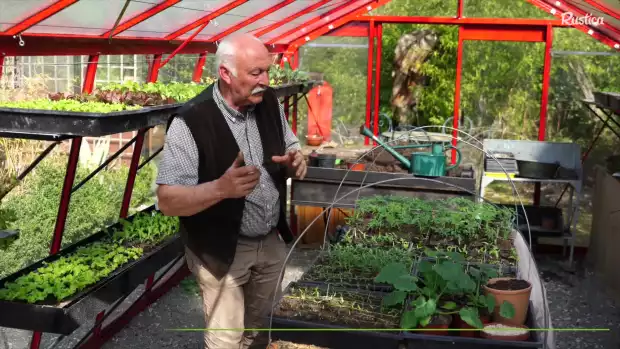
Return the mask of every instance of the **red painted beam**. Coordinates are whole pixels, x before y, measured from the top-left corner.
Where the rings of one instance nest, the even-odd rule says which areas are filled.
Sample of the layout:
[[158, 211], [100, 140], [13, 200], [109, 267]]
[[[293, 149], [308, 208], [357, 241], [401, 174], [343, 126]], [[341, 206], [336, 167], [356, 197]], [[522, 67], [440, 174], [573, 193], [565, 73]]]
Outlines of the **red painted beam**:
[[[554, 7], [565, 13], [571, 12], [574, 15], [584, 17], [592, 14], [582, 10], [582, 9], [575, 5], [571, 3], [565, 1], [561, 2], [549, 2], [548, 0], [544, 0], [550, 7]], [[601, 29], [603, 28], [613, 32], [615, 35], [619, 35], [618, 37], [610, 37], [613, 39], [620, 40], [620, 30], [604, 21], [599, 25], [589, 25], [590, 28], [596, 31], [600, 31], [604, 33]]]
[[607, 6], [601, 2], [596, 0], [582, 0], [584, 1], [597, 9], [605, 14], [615, 18], [616, 19], [620, 20], [620, 12], [617, 11]]
[[205, 22], [200, 26], [198, 30], [197, 30], [180, 45], [160, 64], [160, 68], [164, 66], [179, 52], [186, 46], [207, 26], [209, 22]]
[[282, 34], [275, 38], [268, 41], [268, 44], [274, 44], [279, 41], [299, 31], [304, 28], [309, 26], [324, 18], [328, 18], [332, 15], [351, 5], [347, 0], [345, 0], [338, 6], [333, 9], [310, 20], [297, 27], [290, 30]]
[[0, 79], [2, 78], [3, 72], [3, 66], [5, 58], [5, 56], [4, 55], [0, 55]]
[[93, 90], [95, 86], [95, 82], [96, 74], [100, 55], [90, 55], [88, 58], [88, 64], [87, 62], [86, 72], [82, 89], [82, 92], [90, 94]]
[[204, 66], [205, 66], [207, 53], [201, 53], [198, 58], [195, 66], [193, 74], [192, 81], [198, 83], [200, 82], [203, 74]]
[[185, 26], [166, 36], [164, 40], [173, 40], [202, 25], [209, 22], [214, 19], [222, 15], [243, 4], [249, 0], [235, 0], [220, 8], [197, 20]]
[[357, 6], [352, 9], [346, 14], [314, 30], [310, 34], [301, 35], [297, 38], [289, 42], [289, 50], [295, 50], [307, 42], [315, 39], [323, 35], [328, 32], [340, 27], [348, 23], [357, 18], [361, 18], [363, 14], [365, 14], [374, 9], [381, 6], [390, 1], [391, 0], [376, 0], [369, 2], [363, 2], [361, 6]]
[[[5, 36], [0, 36], [0, 47], [7, 56], [32, 56], [55, 55], [61, 56], [76, 55], [90, 55], [94, 54], [109, 55], [140, 54], [169, 54], [179, 47], [177, 43], [160, 40], [150, 40], [128, 39], [119, 37], [111, 42], [105, 38], [98, 37], [86, 38], [75, 37], [71, 38], [63, 37], [57, 38], [42, 36], [35, 36], [23, 37], [27, 44], [21, 48], [13, 37]], [[214, 43], [199, 41], [193, 41], [181, 49], [178, 54], [198, 54], [206, 52], [216, 52], [217, 47]], [[271, 52], [282, 52], [286, 49], [285, 45], [268, 46]]]
[[273, 13], [294, 2], [296, 0], [285, 0], [267, 9], [256, 15], [249, 18], [210, 38], [209, 41], [214, 42], [219, 40], [263, 18]]
[[257, 38], [280, 27], [302, 16], [314, 11], [318, 9], [324, 5], [330, 2], [332, 0], [322, 0], [318, 2], [282, 20], [272, 24], [260, 30], [254, 34]]
[[453, 25], [463, 25], [500, 26], [526, 26], [545, 27], [550, 24], [555, 27], [569, 27], [568, 25], [564, 25], [561, 20], [537, 19], [503, 18], [465, 18], [443, 17], [408, 16], [361, 16], [352, 20], [355, 22], [369, 22], [372, 20], [377, 23], [390, 24], [430, 24]]
[[470, 25], [464, 25], [462, 32], [462, 40], [493, 41], [504, 41], [527, 42], [545, 42], [546, 34], [546, 27], [510, 27], [498, 25], [492, 27], [488, 26]]
[[35, 25], [43, 21], [64, 9], [77, 2], [77, 0], [59, 0], [46, 8], [36, 13], [19, 23], [3, 32], [4, 35], [16, 35], [21, 33]]
[[142, 22], [167, 9], [180, 2], [182, 0], [165, 0], [165, 1], [152, 7], [149, 9], [124, 22], [117, 26], [114, 30], [108, 31], [100, 36], [108, 38], [110, 35], [114, 36], [129, 29]]
[[334, 30], [323, 35], [326, 36], [333, 36], [354, 37], [368, 37], [369, 29], [369, 25], [366, 23], [357, 23], [353, 22], [355, 23], [350, 23], [340, 28]]

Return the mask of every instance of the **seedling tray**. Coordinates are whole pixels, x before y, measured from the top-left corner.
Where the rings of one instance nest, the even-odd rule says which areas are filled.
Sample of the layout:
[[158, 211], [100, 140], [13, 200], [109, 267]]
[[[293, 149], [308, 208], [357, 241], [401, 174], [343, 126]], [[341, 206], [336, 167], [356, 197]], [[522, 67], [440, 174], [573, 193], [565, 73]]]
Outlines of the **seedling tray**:
[[[0, 300], [0, 327], [4, 327], [35, 331], [68, 335], [78, 328], [90, 315], [84, 314], [92, 311], [93, 307], [104, 309], [122, 296], [127, 294], [143, 283], [146, 278], [169, 263], [183, 251], [181, 239], [176, 235], [166, 240], [137, 260], [127, 263], [119, 268], [106, 278], [56, 305], [31, 304], [19, 301], [8, 301]], [[64, 256], [71, 254], [78, 248], [100, 240], [106, 237], [109, 230], [121, 227], [119, 222], [109, 227], [61, 250], [58, 254], [43, 259], [5, 278], [0, 281], [0, 289], [7, 283], [14, 280]], [[150, 212], [154, 210], [152, 206], [141, 212]], [[132, 220], [136, 216], [132, 216], [127, 219]]]
[[[374, 331], [367, 329], [353, 329], [342, 326], [311, 321], [291, 319], [282, 317], [274, 316], [271, 326], [272, 330], [272, 339], [277, 340], [289, 341], [294, 343], [312, 345], [334, 349], [347, 349], [352, 348], [361, 349], [392, 348], [397, 349], [399, 344], [404, 343], [402, 333], [396, 328], [393, 330]], [[383, 298], [383, 293], [359, 291], [337, 287], [329, 287], [329, 290], [336, 290], [345, 291], [350, 293], [371, 294], [377, 295]], [[301, 283], [291, 282], [284, 291], [285, 296], [293, 286], [302, 287], [317, 287], [324, 290], [328, 290], [327, 286], [306, 285]], [[278, 308], [282, 299], [274, 306], [274, 310]], [[266, 320], [268, 325], [269, 317]]]
[[176, 103], [167, 105], [149, 107], [145, 107], [138, 110], [133, 110], [105, 113], [73, 112], [66, 111], [42, 110], [15, 108], [0, 108], [0, 133], [22, 138], [45, 139], [61, 139], [69, 137], [97, 137], [141, 129], [166, 123], [170, 117], [183, 103]]

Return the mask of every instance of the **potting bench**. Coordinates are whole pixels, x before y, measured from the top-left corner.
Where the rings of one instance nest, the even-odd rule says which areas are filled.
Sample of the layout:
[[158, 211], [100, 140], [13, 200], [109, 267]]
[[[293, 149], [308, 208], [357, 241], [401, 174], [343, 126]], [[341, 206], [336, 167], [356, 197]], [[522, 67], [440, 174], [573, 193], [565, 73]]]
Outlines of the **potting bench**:
[[[569, 262], [572, 267], [573, 260], [576, 229], [580, 211], [580, 200], [582, 196], [582, 180], [583, 172], [580, 157], [580, 146], [575, 143], [564, 143], [494, 139], [485, 139], [482, 146], [486, 155], [495, 152], [508, 152], [513, 154], [516, 160], [529, 161], [543, 163], [559, 163], [560, 168], [555, 177], [546, 179], [540, 178], [526, 178], [517, 176], [511, 177], [505, 174], [489, 173], [483, 170], [480, 178], [479, 201], [483, 200], [487, 187], [495, 181], [522, 183], [565, 184], [571, 187], [569, 199], [569, 213], [566, 220], [566, 224], [558, 225], [566, 229], [546, 229], [539, 225], [534, 225], [530, 223], [529, 230], [532, 234], [532, 241], [539, 237], [562, 238], [564, 243], [564, 254], [566, 254], [566, 246], [570, 243]], [[524, 235], [528, 238], [527, 226], [523, 228], [523, 224], [527, 222], [518, 222]], [[514, 200], [518, 203], [517, 196], [513, 195]]]

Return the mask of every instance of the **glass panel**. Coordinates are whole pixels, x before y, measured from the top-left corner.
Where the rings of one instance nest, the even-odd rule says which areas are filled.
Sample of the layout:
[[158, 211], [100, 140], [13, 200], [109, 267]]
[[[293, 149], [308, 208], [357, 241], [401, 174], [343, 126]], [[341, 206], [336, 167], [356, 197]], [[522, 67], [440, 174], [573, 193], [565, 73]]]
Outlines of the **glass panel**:
[[[108, 0], [104, 2], [100, 0], [82, 0], [61, 11], [35, 26], [26, 31], [26, 33], [49, 33], [72, 34], [99, 35], [104, 33], [113, 27], [125, 4], [125, 0]], [[135, 16], [153, 6], [151, 3], [145, 3], [132, 1], [129, 5], [125, 13], [123, 18], [127, 19]]]
[[[352, 10], [360, 7], [363, 2], [362, 0], [357, 0], [359, 1], [352, 2], [351, 5], [344, 8], [336, 12], [332, 15], [314, 23], [306, 28], [307, 32], [310, 32], [332, 21], [345, 15]], [[277, 43], [287, 43], [291, 40], [295, 39], [299, 35], [295, 34], [282, 39]]]
[[3, 31], [11, 27], [39, 11], [44, 9], [55, 2], [54, 0], [6, 0], [1, 2], [0, 3], [0, 31]]
[[302, 0], [298, 0], [271, 14], [247, 26], [238, 32], [244, 33], [249, 32], [255, 30], [259, 30], [273, 24], [283, 20], [299, 12], [312, 5], [315, 1]]
[[[553, 35], [553, 60], [550, 79], [549, 103], [547, 121], [547, 136], [549, 141], [574, 142], [579, 144], [584, 155], [600, 131], [603, 124], [581, 101], [585, 99], [592, 100], [592, 91], [601, 91], [620, 92], [620, 56], [617, 51], [591, 38], [586, 34], [574, 28], [555, 28]], [[612, 129], [604, 129], [585, 160], [583, 178], [596, 178], [595, 167], [600, 166], [612, 173], [620, 171], [617, 152], [620, 147], [619, 140], [612, 130], [619, 132], [617, 127], [612, 124]], [[580, 213], [576, 231], [577, 235], [576, 246], [588, 246], [593, 213], [592, 200], [580, 200]], [[584, 180], [583, 191], [584, 197], [591, 198], [595, 194], [594, 190], [595, 180]], [[561, 203], [562, 208], [567, 208], [568, 191]], [[607, 163], [608, 156], [611, 161]]]
[[191, 0], [183, 0], [177, 4], [140, 23], [128, 30], [118, 35], [121, 36], [150, 37], [163, 37], [178, 30], [183, 27], [196, 21], [214, 11], [229, 3], [229, 0], [207, 0], [203, 1]]
[[372, 12], [372, 15], [394, 15], [401, 16], [404, 14], [410, 14], [414, 16], [444, 16], [451, 17], [456, 15], [457, 11], [457, 1], [453, 0], [449, 1], [443, 0], [413, 1], [405, 0], [393, 0], [388, 3], [378, 8]]
[[505, 18], [519, 18], [542, 19], [557, 19], [553, 15], [526, 1], [502, 0], [464, 0], [464, 17]]
[[208, 25], [200, 35], [202, 40], [206, 40], [213, 36], [225, 31], [253, 16], [255, 16], [282, 1], [280, 0], [261, 0], [260, 2], [252, 1], [246, 3], [232, 10], [212, 21], [211, 25]]

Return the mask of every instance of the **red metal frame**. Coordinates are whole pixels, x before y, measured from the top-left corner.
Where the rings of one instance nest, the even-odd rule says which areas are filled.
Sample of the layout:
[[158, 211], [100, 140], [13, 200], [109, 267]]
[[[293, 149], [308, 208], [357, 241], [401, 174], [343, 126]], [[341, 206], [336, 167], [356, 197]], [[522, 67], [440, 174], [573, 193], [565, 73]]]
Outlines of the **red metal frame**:
[[[298, 64], [298, 47], [322, 35], [364, 35], [369, 37], [369, 65], [366, 123], [369, 127], [371, 110], [374, 111], [374, 134], [378, 132], [382, 26], [385, 23], [417, 23], [459, 25], [453, 128], [458, 129], [459, 125], [463, 40], [488, 40], [546, 42], [543, 72], [539, 140], [545, 139], [551, 61], [552, 31], [553, 27], [568, 27], [557, 20], [474, 18], [463, 18], [463, 0], [458, 0], [456, 17], [420, 17], [368, 16], [366, 5], [373, 9], [384, 4], [390, 0], [369, 0], [356, 4], [349, 0], [344, 0], [338, 6], [269, 41], [271, 51], [283, 54], [282, 62], [288, 60], [294, 69]], [[290, 4], [292, 0], [285, 1], [245, 20], [208, 40], [194, 40], [199, 30], [181, 44], [172, 41], [194, 29], [207, 26], [210, 21], [243, 4], [249, 0], [235, 0], [162, 38], [119, 37], [115, 36], [177, 4], [181, 0], [167, 0], [122, 23], [116, 28], [100, 35], [33, 33], [23, 33], [28, 29], [70, 6], [78, 0], [60, 0], [34, 14], [0, 34], [0, 73], [5, 56], [55, 55], [89, 55], [89, 61], [82, 90], [87, 93], [93, 90], [99, 54], [148, 54], [154, 57], [148, 76], [148, 81], [157, 81], [159, 69], [177, 54], [199, 54], [192, 80], [200, 82], [207, 52], [215, 52], [216, 48], [214, 42]], [[96, 328], [92, 337], [81, 347], [97, 347], [115, 334], [135, 316], [190, 273], [184, 264], [175, 274], [158, 286], [152, 276], [148, 278], [146, 295], [136, 302], [122, 315], [104, 328]], [[81, 138], [74, 138], [72, 142], [50, 253], [55, 253], [60, 249], [77, 163]], [[140, 129], [134, 151], [121, 207], [121, 217], [126, 216], [130, 202], [145, 131]], [[613, 35], [620, 33], [620, 29], [611, 25], [604, 25], [600, 29], [577, 25], [573, 26], [612, 47], [620, 50], [620, 40]], [[557, 8], [554, 2], [549, 0], [526, 0], [547, 12], [556, 9], [555, 16], [561, 19], [561, 12], [568, 10], [583, 16], [583, 11], [574, 4], [562, 2], [562, 8]], [[330, 2], [322, 0], [278, 22], [255, 31], [256, 35], [261, 36], [275, 29], [282, 24], [309, 13]], [[584, 1], [618, 20], [618, 13], [594, 0]], [[41, 340], [41, 333], [34, 332], [30, 348], [38, 348]], [[293, 129], [296, 134], [297, 100], [297, 95], [293, 101]], [[22, 35], [26, 43], [22, 48], [17, 43], [13, 35]], [[284, 100], [286, 117], [290, 115], [290, 97]], [[452, 141], [455, 145], [458, 134], [454, 129]], [[294, 225], [294, 208], [291, 207], [291, 224]], [[171, 53], [162, 64], [161, 55]], [[377, 38], [377, 50], [374, 56], [374, 38]], [[372, 73], [374, 59], [376, 59], [376, 72]], [[341, 11], [347, 14], [330, 18]], [[107, 39], [110, 35], [116, 38], [111, 43]], [[311, 25], [314, 29], [309, 33], [304, 33]], [[316, 26], [322, 20], [326, 22], [324, 26]], [[279, 43], [288, 38], [292, 38], [291, 42]], [[103, 311], [97, 318], [102, 319]], [[452, 160], [456, 157], [453, 151]]]
[[4, 35], [16, 35], [20, 34], [26, 30], [50, 17], [77, 2], [77, 0], [59, 0], [51, 5], [27, 18], [19, 23], [8, 29], [3, 32]]
[[[370, 128], [371, 113], [372, 107], [372, 101], [373, 95], [372, 91], [373, 77], [373, 57], [375, 38], [375, 30], [376, 28], [373, 20], [371, 20], [368, 35], [368, 41], [367, 64], [367, 80], [366, 111], [366, 128]], [[370, 143], [369, 137], [364, 137], [364, 145], [368, 146]]]
[[149, 9], [133, 17], [117, 26], [114, 30], [111, 30], [101, 35], [101, 37], [107, 38], [110, 36], [114, 36], [119, 34], [148, 19], [180, 2], [182, 0], [166, 0], [161, 3], [156, 5]]
[[296, 0], [285, 0], [265, 10], [254, 16], [250, 17], [243, 21], [215, 35], [208, 40], [214, 42], [218, 41], [231, 34], [271, 14], [294, 2]]
[[594, 7], [600, 11], [616, 19], [620, 20], [620, 12], [617, 11], [607, 6], [603, 3], [598, 1], [592, 0], [582, 0], [584, 1], [590, 5]]
[[201, 81], [205, 64], [206, 62], [206, 57], [207, 53], [201, 53], [198, 58], [195, 66], [193, 75], [192, 80], [192, 81], [197, 82], [197, 83]]
[[291, 29], [275, 38], [272, 39], [267, 42], [269, 44], [274, 44], [287, 37], [307, 27], [313, 24], [322, 19], [327, 19], [334, 14], [351, 5], [347, 0], [344, 0], [340, 5], [327, 12], [317, 16], [310, 20], [302, 24], [296, 28]]
[[0, 55], [0, 79], [2, 78], [3, 72], [4, 63], [5, 57], [4, 55]]
[[228, 4], [189, 24], [185, 26], [166, 36], [164, 40], [173, 40], [200, 26], [205, 23], [208, 23], [212, 20], [222, 15], [243, 4], [249, 0], [235, 0]]
[[200, 26], [198, 30], [197, 30], [180, 45], [162, 62], [160, 64], [160, 68], [164, 66], [179, 52], [186, 46], [207, 26], [209, 22], [205, 22]]
[[[375, 88], [374, 109], [373, 130], [373, 134], [378, 135], [379, 133], [379, 119], [380, 93], [381, 71], [382, 49], [382, 41], [383, 25], [380, 23], [376, 23], [375, 26], [376, 47], [375, 70]], [[373, 141], [373, 147], [377, 145], [376, 141]]]
[[333, 0], [322, 0], [312, 5], [307, 7], [300, 11], [295, 13], [284, 19], [274, 23], [262, 29], [260, 29], [252, 34], [258, 37], [262, 36], [267, 33], [272, 31], [287, 23], [296, 19], [302, 16], [312, 12], [318, 9]]

